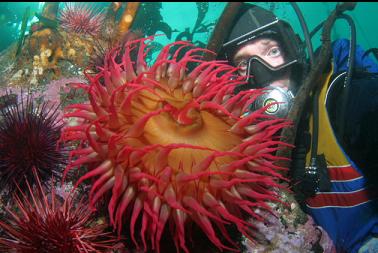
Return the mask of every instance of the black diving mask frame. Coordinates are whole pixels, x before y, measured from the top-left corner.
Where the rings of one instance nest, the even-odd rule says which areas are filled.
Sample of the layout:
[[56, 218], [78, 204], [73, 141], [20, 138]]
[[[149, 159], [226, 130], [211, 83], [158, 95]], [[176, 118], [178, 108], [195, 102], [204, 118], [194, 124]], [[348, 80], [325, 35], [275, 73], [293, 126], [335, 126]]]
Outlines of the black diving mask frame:
[[269, 83], [279, 79], [292, 65], [303, 65], [306, 61], [301, 42], [299, 36], [295, 34], [290, 25], [285, 21], [276, 18], [273, 21], [247, 33], [228, 42], [223, 45], [223, 52], [226, 59], [232, 64], [233, 59], [232, 58], [240, 47], [247, 44], [248, 42], [256, 40], [258, 38], [268, 37], [278, 41], [285, 55], [285, 63], [279, 66], [273, 67], [258, 56], [254, 56], [248, 59], [247, 68], [248, 84], [238, 88], [238, 89], [242, 90], [267, 86]]
[[269, 85], [273, 82], [280, 79], [287, 73], [288, 73], [292, 65], [296, 64], [298, 61], [297, 59], [293, 59], [286, 62], [278, 66], [272, 66], [268, 63], [258, 56], [253, 56], [247, 60], [247, 66], [246, 73], [247, 79], [247, 83], [250, 88], [261, 88]]

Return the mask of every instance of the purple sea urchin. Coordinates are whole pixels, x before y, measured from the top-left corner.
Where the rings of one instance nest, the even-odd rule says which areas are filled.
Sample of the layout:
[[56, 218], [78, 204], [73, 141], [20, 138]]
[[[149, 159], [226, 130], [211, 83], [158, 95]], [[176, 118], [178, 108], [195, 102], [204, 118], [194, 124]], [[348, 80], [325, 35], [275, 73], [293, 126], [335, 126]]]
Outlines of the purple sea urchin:
[[[89, 68], [95, 73], [97, 73], [104, 67], [105, 63], [106, 56], [113, 48], [119, 46], [120, 50], [114, 60], [117, 62], [122, 62], [122, 56], [125, 50], [125, 46], [128, 41], [139, 39], [143, 37], [143, 33], [138, 30], [136, 31], [129, 31], [123, 34], [123, 35], [119, 40], [115, 39], [104, 44], [99, 40], [95, 40], [95, 45], [94, 50], [90, 57], [89, 64]], [[136, 54], [131, 55], [132, 59], [136, 59]]]
[[33, 169], [36, 183], [34, 190], [26, 180], [26, 185], [28, 193], [26, 194], [19, 188], [21, 195], [14, 195], [14, 199], [17, 205], [18, 212], [14, 211], [8, 210], [9, 218], [6, 223], [4, 218], [0, 218], [0, 228], [4, 230], [5, 236], [0, 238], [0, 252], [29, 253], [84, 253], [105, 252], [104, 250], [113, 248], [115, 238], [104, 232], [106, 225], [96, 223], [90, 210], [85, 203], [81, 201], [75, 204], [73, 195], [69, 195], [64, 201], [59, 201], [56, 195], [54, 186], [49, 197], [44, 191], [39, 178], [35, 170]]
[[47, 107], [47, 103], [42, 103], [38, 105], [32, 101], [32, 97], [28, 96], [19, 103], [3, 108], [0, 113], [0, 188], [13, 192], [15, 180], [22, 187], [24, 186], [25, 178], [30, 182], [34, 182], [32, 170], [33, 167], [37, 168], [43, 182], [44, 182], [53, 175], [57, 177], [61, 175], [59, 167], [64, 163], [64, 152], [57, 147], [58, 142], [62, 125], [57, 119], [56, 107]]
[[101, 26], [104, 20], [104, 15], [101, 13], [95, 13], [94, 9], [89, 6], [91, 5], [80, 3], [82, 4], [74, 3], [65, 3], [65, 7], [60, 11], [60, 16], [59, 18], [61, 26], [63, 29], [69, 32], [75, 32], [73, 33], [95, 36], [99, 33]]

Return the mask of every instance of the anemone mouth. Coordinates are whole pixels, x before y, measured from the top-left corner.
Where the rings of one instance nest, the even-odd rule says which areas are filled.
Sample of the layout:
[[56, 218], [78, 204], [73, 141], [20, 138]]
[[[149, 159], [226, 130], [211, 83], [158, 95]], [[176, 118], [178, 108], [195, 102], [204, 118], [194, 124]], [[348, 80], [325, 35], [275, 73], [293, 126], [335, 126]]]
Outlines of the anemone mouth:
[[[169, 224], [177, 247], [187, 252], [185, 234], [187, 223], [194, 222], [207, 234], [212, 243], [220, 249], [231, 249], [220, 241], [219, 236], [224, 236], [230, 245], [235, 245], [229, 238], [225, 226], [234, 223], [239, 231], [249, 237], [252, 233], [252, 226], [243, 220], [243, 213], [259, 218], [254, 211], [255, 207], [269, 208], [265, 201], [280, 201], [272, 188], [279, 187], [278, 180], [285, 179], [278, 171], [286, 170], [273, 164], [280, 158], [270, 154], [278, 149], [277, 145], [282, 143], [276, 140], [275, 134], [290, 123], [262, 114], [263, 110], [251, 113], [244, 117], [251, 102], [262, 92], [257, 90], [244, 91], [234, 95], [234, 87], [243, 83], [242, 78], [234, 76], [236, 69], [220, 62], [203, 62], [197, 53], [207, 51], [199, 48], [189, 49], [181, 59], [177, 57], [181, 49], [194, 46], [186, 42], [177, 42], [164, 47], [155, 63], [149, 67], [144, 60], [148, 48], [146, 42], [152, 38], [127, 42], [121, 63], [115, 61], [119, 49], [114, 49], [106, 56], [104, 68], [94, 77], [88, 76], [91, 85], [76, 85], [88, 91], [89, 103], [69, 106], [65, 118], [78, 117], [84, 120], [78, 125], [65, 128], [61, 138], [65, 141], [80, 140], [83, 145], [71, 153], [73, 159], [65, 172], [81, 165], [88, 165], [89, 172], [77, 181], [77, 185], [89, 178], [95, 178], [90, 194], [91, 205], [95, 203], [108, 191], [113, 191], [108, 207], [111, 224], [121, 232], [124, 225], [124, 220], [128, 220], [131, 237], [135, 244], [139, 245], [134, 235], [136, 223], [141, 225], [140, 239], [146, 249], [146, 235], [155, 250], [159, 251], [159, 244], [164, 228]], [[197, 67], [187, 74], [187, 63], [198, 63]], [[136, 50], [137, 59], [132, 59], [131, 54]], [[179, 46], [175, 52], [170, 53], [173, 46]]]
[[[208, 111], [200, 109], [200, 105], [194, 101], [192, 94], [188, 93], [185, 94], [180, 87], [172, 90], [163, 90], [160, 88], [156, 88], [152, 91], [145, 91], [140, 93], [133, 101], [131, 107], [131, 114], [135, 116], [130, 125], [125, 129], [129, 129], [146, 115], [162, 110], [162, 112], [156, 115], [152, 116], [144, 126], [143, 130], [138, 138], [139, 142], [134, 139], [128, 141], [128, 145], [138, 150], [148, 149], [149, 151], [142, 160], [143, 165], [149, 172], [153, 172], [155, 165], [161, 163], [158, 158], [159, 149], [167, 148], [172, 144], [177, 143], [176, 148], [169, 153], [167, 157], [167, 163], [163, 166], [168, 166], [173, 169], [176, 173], [180, 170], [189, 173], [193, 173], [193, 166], [199, 163], [215, 151], [222, 152], [228, 151], [243, 141], [241, 137], [229, 131], [232, 124], [227, 118], [221, 118]], [[221, 157], [216, 160], [224, 160]], [[216, 168], [208, 168], [212, 171]], [[225, 161], [218, 163], [222, 165]], [[211, 167], [216, 167], [215, 163]]]

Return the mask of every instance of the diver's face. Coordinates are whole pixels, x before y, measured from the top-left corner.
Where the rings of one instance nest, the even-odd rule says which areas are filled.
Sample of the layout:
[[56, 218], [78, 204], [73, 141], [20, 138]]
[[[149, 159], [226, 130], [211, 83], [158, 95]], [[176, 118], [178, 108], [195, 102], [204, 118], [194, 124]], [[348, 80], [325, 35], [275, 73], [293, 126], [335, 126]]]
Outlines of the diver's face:
[[[247, 75], [247, 68], [248, 60], [253, 56], [258, 56], [261, 58], [273, 67], [281, 65], [285, 62], [284, 59], [284, 54], [282, 48], [276, 40], [269, 38], [260, 38], [250, 42], [238, 49], [238, 50], [234, 56], [233, 61], [234, 65], [239, 67], [239, 75]], [[269, 85], [280, 87], [283, 88], [288, 88], [289, 82], [289, 73], [288, 73], [281, 79], [275, 81]]]

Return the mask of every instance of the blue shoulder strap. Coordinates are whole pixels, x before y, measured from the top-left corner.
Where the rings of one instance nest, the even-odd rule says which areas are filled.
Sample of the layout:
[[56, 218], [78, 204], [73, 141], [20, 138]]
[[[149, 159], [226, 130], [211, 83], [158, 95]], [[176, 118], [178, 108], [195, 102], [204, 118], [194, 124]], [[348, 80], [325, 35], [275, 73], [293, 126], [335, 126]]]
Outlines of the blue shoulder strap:
[[[332, 42], [333, 57], [334, 69], [334, 73], [339, 73], [347, 70], [348, 66], [348, 59], [350, 47], [350, 41], [347, 39], [339, 39]], [[360, 45], [356, 45], [355, 62], [355, 68], [358, 69], [364, 70], [371, 73], [378, 73], [378, 64], [370, 57], [365, 55], [365, 51]]]

